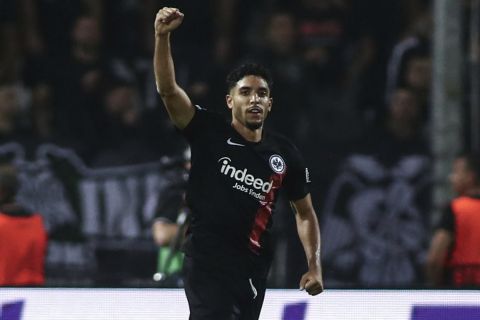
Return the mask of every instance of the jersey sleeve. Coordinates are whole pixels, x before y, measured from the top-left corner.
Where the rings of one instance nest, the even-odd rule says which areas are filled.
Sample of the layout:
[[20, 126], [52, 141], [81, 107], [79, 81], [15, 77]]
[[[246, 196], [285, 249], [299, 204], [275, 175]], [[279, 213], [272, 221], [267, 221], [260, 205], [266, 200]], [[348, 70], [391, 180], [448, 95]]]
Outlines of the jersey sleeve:
[[452, 232], [454, 232], [455, 224], [455, 219], [452, 207], [452, 206], [451, 202], [449, 205], [444, 208], [441, 219], [437, 227], [437, 229], [443, 229]]
[[309, 187], [310, 181], [309, 172], [301, 155], [299, 150], [295, 146], [291, 145], [289, 158], [290, 160], [288, 164], [286, 177], [285, 178], [285, 188], [287, 196], [290, 201], [295, 201], [301, 199], [307, 195], [310, 191]]
[[164, 199], [160, 202], [155, 211], [155, 220], [163, 220], [170, 223], [175, 223], [182, 206], [183, 200], [183, 193], [179, 190], [171, 190], [173, 191], [166, 192], [163, 196]]
[[195, 142], [199, 139], [205, 136], [215, 127], [215, 123], [218, 121], [214, 114], [201, 107], [196, 104], [194, 115], [192, 119], [186, 127], [182, 130], [182, 134], [186, 137], [187, 141], [191, 144]]

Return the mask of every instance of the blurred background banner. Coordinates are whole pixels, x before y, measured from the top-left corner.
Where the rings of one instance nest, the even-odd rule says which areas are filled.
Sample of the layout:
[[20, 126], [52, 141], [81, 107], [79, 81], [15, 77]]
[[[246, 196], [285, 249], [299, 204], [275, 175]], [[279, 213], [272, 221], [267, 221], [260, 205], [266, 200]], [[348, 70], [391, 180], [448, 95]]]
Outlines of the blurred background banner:
[[356, 154], [346, 159], [339, 174], [334, 180], [326, 197], [322, 223], [322, 233], [326, 240], [323, 249], [323, 258], [327, 283], [335, 287], [359, 285], [365, 287], [406, 287], [413, 286], [421, 281], [425, 254], [428, 241], [428, 217], [425, 210], [429, 205], [431, 182], [430, 174], [431, 160], [423, 155], [415, 154], [401, 158], [395, 163], [385, 163], [375, 155], [364, 155]]

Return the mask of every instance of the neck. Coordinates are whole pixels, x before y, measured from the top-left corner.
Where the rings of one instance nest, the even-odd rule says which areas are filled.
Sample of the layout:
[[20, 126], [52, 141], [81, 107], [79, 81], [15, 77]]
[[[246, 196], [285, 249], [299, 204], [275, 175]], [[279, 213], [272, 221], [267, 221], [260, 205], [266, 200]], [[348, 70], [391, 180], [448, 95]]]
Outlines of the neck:
[[250, 129], [245, 126], [237, 121], [233, 120], [232, 123], [232, 127], [246, 140], [250, 142], [257, 142], [261, 141], [263, 129], [263, 127], [253, 130]]
[[471, 188], [465, 193], [467, 196], [480, 196], [480, 186], [476, 186]]

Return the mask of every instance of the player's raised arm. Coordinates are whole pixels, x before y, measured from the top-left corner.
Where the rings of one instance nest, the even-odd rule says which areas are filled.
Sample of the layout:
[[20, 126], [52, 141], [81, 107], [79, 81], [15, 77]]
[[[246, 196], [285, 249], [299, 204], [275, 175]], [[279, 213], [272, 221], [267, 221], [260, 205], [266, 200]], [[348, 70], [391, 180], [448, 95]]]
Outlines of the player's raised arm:
[[178, 9], [165, 7], [158, 11], [155, 21], [155, 44], [154, 59], [153, 63], [157, 89], [165, 105], [170, 118], [177, 127], [181, 129], [186, 127], [193, 117], [195, 111], [190, 99], [183, 89], [176, 83], [174, 65], [170, 47], [170, 33], [182, 24], [184, 16]]

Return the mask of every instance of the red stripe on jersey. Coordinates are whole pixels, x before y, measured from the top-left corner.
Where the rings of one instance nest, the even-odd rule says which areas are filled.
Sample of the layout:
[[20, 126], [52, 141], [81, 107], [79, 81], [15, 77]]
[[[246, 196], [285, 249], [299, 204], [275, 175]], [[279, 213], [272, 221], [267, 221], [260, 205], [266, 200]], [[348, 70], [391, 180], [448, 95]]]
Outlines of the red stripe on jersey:
[[280, 188], [285, 174], [278, 174], [276, 173], [271, 176], [270, 180], [272, 183], [272, 187], [269, 192], [265, 196], [265, 200], [260, 202], [260, 207], [257, 211], [255, 216], [254, 223], [251, 230], [249, 238], [249, 247], [254, 253], [259, 254], [261, 247], [260, 242], [260, 238], [263, 233], [266, 229], [268, 221], [269, 221], [272, 214], [272, 206], [274, 202], [275, 190]]

